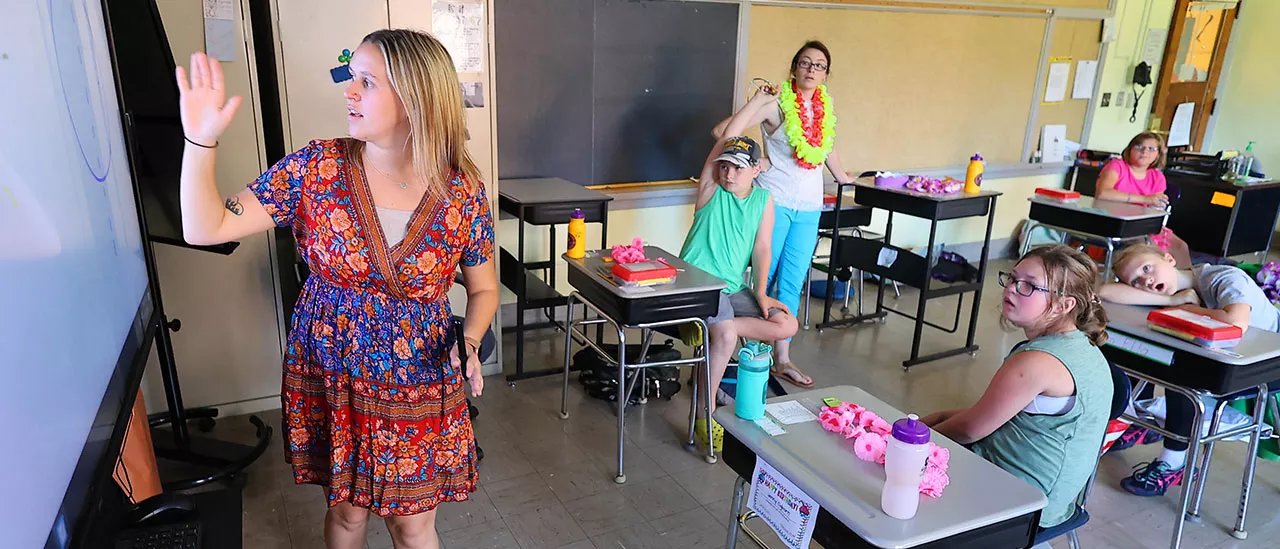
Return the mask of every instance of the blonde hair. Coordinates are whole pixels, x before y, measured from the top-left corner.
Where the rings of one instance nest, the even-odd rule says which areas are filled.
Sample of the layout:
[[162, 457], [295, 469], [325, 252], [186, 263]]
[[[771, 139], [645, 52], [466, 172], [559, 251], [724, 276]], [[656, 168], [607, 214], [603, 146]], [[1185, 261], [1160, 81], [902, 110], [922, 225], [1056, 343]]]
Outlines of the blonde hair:
[[[428, 191], [441, 196], [446, 195], [453, 170], [460, 172], [467, 190], [475, 191], [480, 183], [480, 170], [467, 152], [463, 98], [453, 62], [446, 48], [435, 37], [422, 32], [406, 29], [384, 29], [368, 34], [360, 43], [377, 46], [383, 55], [390, 83], [406, 111], [410, 128], [409, 143], [415, 175], [427, 183]], [[355, 157], [359, 158], [363, 143], [358, 143]]]
[[1166, 165], [1167, 149], [1163, 137], [1158, 134], [1151, 132], [1144, 132], [1133, 137], [1123, 152], [1122, 156], [1126, 163], [1130, 162], [1130, 156], [1134, 147], [1148, 140], [1152, 140], [1156, 141], [1158, 150], [1157, 159], [1150, 165], [1147, 168], [1163, 169]]
[[[1106, 327], [1108, 319], [1096, 291], [1097, 267], [1089, 256], [1073, 248], [1060, 244], [1034, 248], [1019, 259], [1018, 264], [1030, 258], [1040, 258], [1046, 274], [1045, 286], [1050, 290], [1049, 301], [1070, 298], [1075, 301], [1073, 322], [1077, 329], [1086, 334], [1094, 346], [1103, 346], [1108, 338]], [[1046, 323], [1057, 321], [1047, 313], [1041, 320]], [[1002, 315], [1001, 322], [1006, 328], [1011, 327], [1011, 322]]]
[[[1167, 253], [1154, 245], [1142, 243], [1127, 246], [1116, 253], [1113, 259], [1113, 271], [1117, 273], [1124, 270], [1125, 266], [1132, 262], [1148, 255], [1163, 258]], [[1129, 283], [1126, 280], [1121, 282]]]

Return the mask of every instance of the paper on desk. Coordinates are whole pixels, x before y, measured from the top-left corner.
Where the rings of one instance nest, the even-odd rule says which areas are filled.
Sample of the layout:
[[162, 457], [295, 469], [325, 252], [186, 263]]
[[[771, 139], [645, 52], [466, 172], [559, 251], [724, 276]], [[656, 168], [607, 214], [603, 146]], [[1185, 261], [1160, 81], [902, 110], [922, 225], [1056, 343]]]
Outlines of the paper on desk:
[[1167, 146], [1172, 147], [1190, 145], [1191, 132], [1194, 115], [1195, 103], [1191, 102], [1178, 104], [1171, 125]]
[[749, 509], [753, 511], [770, 526], [787, 547], [791, 549], [809, 548], [820, 508], [817, 502], [805, 493], [768, 463], [758, 456], [752, 479], [752, 484], [747, 504]]
[[752, 422], [755, 424], [771, 436], [777, 436], [785, 434], [787, 432], [768, 417], [763, 417]]
[[812, 421], [816, 421], [817, 417], [797, 401], [782, 402], [767, 404], [765, 408], [767, 413], [783, 425], [788, 425]]

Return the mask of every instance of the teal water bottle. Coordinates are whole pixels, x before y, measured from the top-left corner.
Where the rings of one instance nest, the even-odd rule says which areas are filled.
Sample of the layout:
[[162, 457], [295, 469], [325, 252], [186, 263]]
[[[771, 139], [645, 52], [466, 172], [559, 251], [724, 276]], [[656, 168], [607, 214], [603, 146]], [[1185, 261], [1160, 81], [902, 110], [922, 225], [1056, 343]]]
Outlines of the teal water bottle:
[[735, 397], [735, 412], [738, 417], [751, 422], [764, 417], [764, 413], [767, 383], [770, 376], [771, 356], [771, 346], [755, 341], [749, 341], [741, 350], [739, 354], [737, 387]]

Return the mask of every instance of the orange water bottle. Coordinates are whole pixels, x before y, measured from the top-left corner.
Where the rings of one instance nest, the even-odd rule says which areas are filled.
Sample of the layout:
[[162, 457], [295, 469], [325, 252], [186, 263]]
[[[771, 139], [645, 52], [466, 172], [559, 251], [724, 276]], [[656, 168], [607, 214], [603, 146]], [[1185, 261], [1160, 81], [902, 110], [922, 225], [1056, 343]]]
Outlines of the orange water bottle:
[[576, 209], [571, 216], [568, 229], [568, 248], [566, 254], [569, 258], [580, 259], [585, 256], [585, 241], [586, 237], [585, 216], [580, 209]]
[[970, 194], [976, 194], [980, 192], [984, 168], [983, 159], [979, 153], [972, 156], [967, 169], [964, 188], [964, 192]]

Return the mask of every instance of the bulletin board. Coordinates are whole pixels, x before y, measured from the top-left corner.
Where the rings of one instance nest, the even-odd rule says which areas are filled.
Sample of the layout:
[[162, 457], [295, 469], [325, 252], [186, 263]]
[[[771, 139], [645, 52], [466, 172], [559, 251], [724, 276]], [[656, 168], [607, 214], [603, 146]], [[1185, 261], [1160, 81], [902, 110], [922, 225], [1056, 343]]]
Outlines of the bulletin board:
[[[1072, 99], [1072, 91], [1075, 87], [1080, 60], [1099, 60], [1100, 53], [1101, 21], [1077, 20], [1057, 20], [1054, 27], [1050, 51], [1050, 60], [1056, 59], [1070, 63], [1070, 67], [1066, 98], [1060, 102], [1040, 104], [1036, 127], [1037, 136], [1034, 142], [1039, 143], [1039, 131], [1045, 124], [1065, 124], [1067, 128], [1067, 139], [1080, 143], [1088, 106], [1098, 98], [1082, 99]], [[1040, 77], [1047, 79], [1047, 72]]]
[[1021, 156], [1047, 20], [1037, 17], [769, 6], [755, 6], [751, 9], [746, 78], [764, 77], [776, 82], [785, 80], [792, 55], [806, 39], [821, 39], [832, 51], [832, 67], [828, 82], [838, 119], [836, 147], [847, 170], [857, 171], [879, 169], [903, 170], [961, 165], [975, 152], [982, 152], [989, 165], [1025, 161]]

